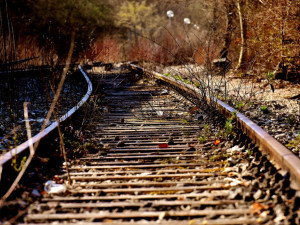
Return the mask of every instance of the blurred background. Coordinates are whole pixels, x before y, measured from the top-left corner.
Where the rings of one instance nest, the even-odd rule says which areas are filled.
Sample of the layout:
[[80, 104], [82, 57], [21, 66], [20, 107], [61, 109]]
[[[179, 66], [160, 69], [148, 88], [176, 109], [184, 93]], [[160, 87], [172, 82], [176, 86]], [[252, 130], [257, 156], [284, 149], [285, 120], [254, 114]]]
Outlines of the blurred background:
[[289, 0], [214, 0], [208, 1], [200, 0], [65, 0], [1, 0], [0, 11], [1, 27], [0, 46], [0, 65], [2, 70], [17, 66], [19, 60], [25, 60], [25, 64], [54, 66], [64, 63], [69, 49], [72, 31], [75, 33], [75, 48], [73, 54], [72, 62], [115, 62], [141, 60], [166, 65], [177, 65], [187, 63], [203, 64], [216, 59], [225, 58], [229, 60], [233, 68], [244, 70], [254, 70], [257, 74], [270, 71], [281, 70], [299, 71], [300, 13], [299, 1]]

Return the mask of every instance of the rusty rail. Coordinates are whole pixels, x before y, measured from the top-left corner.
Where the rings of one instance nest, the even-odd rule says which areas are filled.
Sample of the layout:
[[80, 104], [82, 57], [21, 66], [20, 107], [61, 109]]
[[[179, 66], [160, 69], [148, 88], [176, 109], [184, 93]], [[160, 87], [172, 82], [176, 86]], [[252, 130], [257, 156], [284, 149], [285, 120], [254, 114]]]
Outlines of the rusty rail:
[[[40, 140], [48, 135], [57, 128], [58, 124], [57, 121], [55, 121], [45, 129], [30, 139], [16, 147], [16, 148], [12, 149], [8, 152], [0, 156], [0, 178], [1, 176], [1, 172], [3, 165], [12, 159], [12, 157], [24, 151], [29, 149], [30, 142], [33, 144]], [[72, 108], [65, 114], [59, 119], [59, 122], [62, 122], [73, 115], [88, 99], [92, 92], [92, 84], [85, 72], [79, 64], [79, 68], [86, 81], [88, 85], [88, 89], [86, 93], [82, 99], [81, 99], [77, 105]]]
[[[283, 169], [288, 171], [290, 175], [292, 187], [297, 190], [300, 190], [300, 159], [293, 153], [260, 127], [244, 115], [242, 113], [238, 113], [236, 117], [237, 117], [237, 125], [259, 148], [259, 149], [269, 157], [270, 161], [273, 161]], [[162, 80], [175, 86], [197, 97], [202, 94], [198, 88], [190, 84], [185, 83], [159, 73], [146, 69], [134, 64], [130, 64], [131, 68], [153, 76], [158, 79]], [[220, 112], [228, 118], [232, 115], [232, 113], [238, 111], [224, 102], [214, 98], [210, 98], [208, 94], [206, 94], [207, 98], [217, 103], [217, 106]]]

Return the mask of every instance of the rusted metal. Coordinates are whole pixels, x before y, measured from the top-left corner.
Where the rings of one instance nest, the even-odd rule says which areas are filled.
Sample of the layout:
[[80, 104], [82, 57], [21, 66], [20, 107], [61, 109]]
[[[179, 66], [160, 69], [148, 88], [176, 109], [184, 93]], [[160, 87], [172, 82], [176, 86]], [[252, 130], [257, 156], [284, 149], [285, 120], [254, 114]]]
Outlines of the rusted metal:
[[[295, 154], [285, 147], [273, 137], [252, 121], [241, 113], [237, 113], [237, 125], [259, 148], [263, 152], [268, 156], [271, 161], [273, 161], [283, 169], [288, 171], [290, 175], [292, 183], [293, 188], [300, 190], [300, 159]], [[134, 69], [150, 75], [157, 79], [159, 79], [171, 84], [197, 97], [197, 96], [202, 95], [198, 88], [190, 84], [185, 83], [159, 73], [146, 69], [134, 64], [129, 65]], [[207, 93], [206, 95], [208, 100], [216, 102], [219, 110], [222, 114], [228, 118], [232, 115], [232, 113], [238, 111], [224, 102], [217, 99], [211, 98]]]

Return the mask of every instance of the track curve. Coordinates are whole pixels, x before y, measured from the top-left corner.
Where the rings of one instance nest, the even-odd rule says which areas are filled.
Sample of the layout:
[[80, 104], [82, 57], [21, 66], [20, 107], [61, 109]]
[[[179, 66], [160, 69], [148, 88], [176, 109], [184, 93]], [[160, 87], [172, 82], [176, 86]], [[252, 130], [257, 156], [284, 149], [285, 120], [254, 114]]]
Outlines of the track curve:
[[[56, 129], [58, 125], [58, 121], [55, 121], [42, 131], [37, 134], [29, 140], [19, 145], [15, 148], [12, 149], [8, 152], [0, 156], [0, 167], [1, 167], [10, 160], [11, 160], [14, 155], [17, 155], [24, 151], [29, 149], [30, 143], [30, 142], [34, 145], [35, 143], [48, 135], [54, 130]], [[70, 117], [87, 101], [93, 90], [91, 81], [90, 80], [80, 65], [79, 64], [79, 68], [86, 81], [88, 85], [88, 89], [86, 93], [77, 105], [70, 109], [67, 113], [62, 116], [59, 120], [60, 123], [63, 122]]]
[[[299, 207], [296, 191], [290, 188], [289, 178], [279, 172], [257, 149], [246, 136], [241, 134], [230, 140], [219, 143], [209, 137], [202, 143], [199, 139], [206, 125], [205, 114], [200, 118], [193, 110], [196, 106], [171, 89], [148, 82], [135, 73], [111, 74], [99, 74], [97, 78], [103, 87], [102, 100], [105, 104], [97, 114], [94, 129], [90, 130], [85, 153], [82, 157], [69, 161], [69, 168], [72, 184], [65, 183], [67, 175], [65, 166], [60, 167], [63, 173], [56, 176], [67, 189], [66, 193], [44, 195], [39, 202], [32, 205], [24, 219], [25, 224], [47, 224], [52, 223], [72, 224], [76, 223], [125, 225], [142, 224], [161, 224], [165, 225], [176, 224], [272, 224], [278, 220], [291, 221], [296, 224], [300, 222], [298, 215]], [[211, 127], [212, 131], [217, 132], [216, 127]]]

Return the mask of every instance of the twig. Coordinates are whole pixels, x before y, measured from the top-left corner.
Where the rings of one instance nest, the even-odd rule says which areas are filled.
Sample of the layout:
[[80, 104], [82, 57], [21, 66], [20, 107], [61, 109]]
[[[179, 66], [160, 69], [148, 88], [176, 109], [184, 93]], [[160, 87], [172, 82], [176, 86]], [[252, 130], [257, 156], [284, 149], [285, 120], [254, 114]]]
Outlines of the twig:
[[[59, 117], [57, 117], [58, 111], [59, 111], [58, 108], [59, 104], [57, 101], [57, 108], [56, 112], [54, 109], [54, 115], [55, 119], [57, 122], [57, 127], [60, 140], [60, 146], [61, 154], [62, 154], [66, 165], [66, 169], [68, 178], [69, 184], [71, 184], [71, 178], [69, 173], [69, 169], [67, 163], [67, 157], [64, 145], [63, 135], [60, 128], [60, 124]], [[52, 85], [50, 83], [50, 87], [53, 93], [55, 92], [55, 91]]]
[[[47, 125], [50, 120], [52, 113], [53, 115], [54, 108], [57, 103], [59, 97], [62, 90], [67, 73], [69, 69], [73, 52], [75, 44], [75, 31], [72, 31], [71, 38], [71, 42], [70, 47], [67, 58], [66, 63], [66, 65], [64, 69], [56, 92], [54, 98], [52, 102], [49, 110], [47, 114], [46, 118], [43, 123], [41, 130], [41, 132], [45, 129]], [[39, 139], [35, 144], [35, 149], [39, 144]]]
[[24, 115], [26, 128], [27, 134], [28, 139], [29, 143], [30, 154], [24, 165], [18, 175], [9, 189], [3, 197], [1, 198], [0, 203], [0, 208], [2, 207], [6, 199], [9, 197], [24, 174], [32, 159], [34, 155], [35, 151], [32, 141], [30, 123], [29, 125], [28, 113], [28, 109], [27, 107], [28, 103], [26, 102], [24, 102]]
[[[37, 141], [33, 147], [32, 144], [31, 134], [28, 117], [27, 103], [24, 103], [24, 114], [27, 132], [27, 135], [29, 140], [30, 150], [30, 154], [28, 158], [17, 177], [9, 189], [3, 197], [1, 198], [0, 203], [0, 209], [4, 204], [6, 200], [11, 194], [26, 170], [32, 159], [36, 149], [37, 149], [40, 140]], [[66, 65], [63, 71], [62, 76], [53, 100], [49, 110], [46, 118], [44, 121], [41, 131], [42, 132], [46, 127], [54, 110], [55, 105], [56, 105], [62, 89], [66, 76], [68, 70], [70, 65], [73, 52], [75, 44], [75, 31], [73, 30], [71, 34], [71, 43], [66, 62]]]
[[57, 126], [60, 139], [60, 144], [61, 150], [63, 154], [64, 159], [66, 166], [66, 170], [68, 178], [68, 181], [70, 185], [71, 183], [71, 179], [68, 166], [67, 157], [65, 148], [64, 144], [63, 137], [60, 127], [59, 119], [57, 119], [57, 122], [58, 126]]

